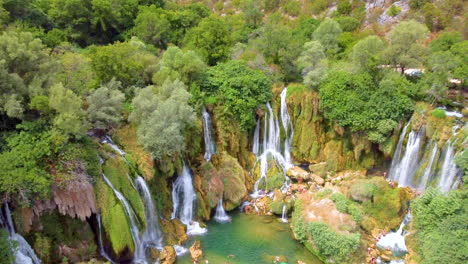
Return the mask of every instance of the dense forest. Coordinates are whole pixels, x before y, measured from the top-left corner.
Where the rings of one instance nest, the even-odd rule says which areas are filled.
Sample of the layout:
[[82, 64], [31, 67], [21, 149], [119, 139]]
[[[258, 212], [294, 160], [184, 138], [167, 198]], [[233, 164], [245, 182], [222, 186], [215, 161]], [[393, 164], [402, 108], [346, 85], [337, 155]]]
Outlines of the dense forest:
[[[173, 245], [189, 247], [197, 230], [210, 230], [209, 221], [221, 212], [242, 208], [245, 214], [290, 216], [289, 222], [294, 238], [316, 257], [316, 263], [465, 263], [468, 258], [468, 217], [466, 184], [468, 172], [468, 89], [467, 1], [458, 0], [366, 0], [231, 0], [0, 0], [0, 259], [0, 263], [167, 263], [186, 263]], [[403, 234], [404, 253], [399, 255], [392, 248], [378, 245], [381, 235], [393, 232]], [[189, 252], [195, 264], [210, 259], [210, 263], [219, 263], [208, 251], [197, 256], [198, 239]], [[256, 263], [280, 262], [267, 256]], [[230, 263], [251, 263], [239, 256]], [[291, 255], [288, 264], [300, 261]]]

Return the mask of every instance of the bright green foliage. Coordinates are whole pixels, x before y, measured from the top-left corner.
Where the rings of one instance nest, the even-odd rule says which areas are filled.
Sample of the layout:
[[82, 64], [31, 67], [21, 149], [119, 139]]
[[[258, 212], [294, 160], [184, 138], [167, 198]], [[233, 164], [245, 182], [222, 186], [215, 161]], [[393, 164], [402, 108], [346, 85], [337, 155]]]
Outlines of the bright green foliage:
[[8, 231], [4, 230], [5, 229], [0, 229], [0, 259], [2, 259], [2, 263], [9, 264], [15, 263], [14, 262], [15, 258], [14, 253], [13, 253], [16, 247], [15, 241], [10, 241]]
[[321, 43], [327, 53], [333, 54], [339, 51], [338, 48], [338, 38], [342, 32], [339, 24], [336, 21], [326, 18], [313, 33], [313, 38]]
[[351, 256], [360, 246], [360, 233], [355, 233], [347, 235], [339, 233], [330, 228], [328, 225], [322, 222], [316, 222], [306, 223], [302, 217], [301, 201], [298, 199], [295, 204], [295, 210], [292, 215], [292, 228], [297, 238], [302, 242], [311, 246], [315, 250], [317, 250], [318, 255], [322, 256], [337, 263], [347, 263]]
[[260, 23], [262, 21], [263, 15], [262, 10], [261, 12], [262, 7], [260, 1], [252, 0], [242, 0], [240, 7], [242, 9], [243, 13], [244, 19], [247, 25], [252, 28], [256, 28]]
[[209, 65], [214, 65], [218, 62], [224, 61], [228, 57], [230, 49], [232, 45], [232, 41], [229, 27], [223, 18], [213, 15], [201, 20], [199, 24], [188, 32], [184, 41], [187, 47], [197, 52], [201, 56], [202, 56]]
[[445, 110], [441, 109], [436, 109], [432, 111], [431, 114], [432, 116], [442, 119], [446, 118], [446, 114]]
[[185, 35], [186, 31], [195, 26], [199, 23], [201, 19], [209, 15], [209, 9], [203, 5], [197, 4], [191, 4], [180, 8], [181, 9], [163, 9], [154, 5], [148, 6], [140, 6], [138, 14], [135, 20], [135, 26], [131, 29], [132, 33], [147, 43], [154, 45], [161, 48], [166, 48], [169, 43], [180, 45]]
[[97, 89], [87, 98], [89, 106], [87, 110], [88, 120], [90, 121], [94, 128], [101, 129], [107, 129], [114, 128], [118, 126], [122, 118], [122, 108], [125, 97], [123, 93], [119, 91], [121, 84], [113, 78], [110, 82], [104, 85]]
[[95, 72], [100, 81], [105, 83], [108, 82], [115, 77], [117, 81], [121, 82], [123, 88], [133, 85], [142, 85], [148, 81], [146, 70], [151, 65], [155, 63], [155, 58], [145, 50], [145, 46], [140, 42], [117, 42], [111, 45], [103, 46], [99, 47], [95, 46], [91, 47], [91, 52], [89, 55], [92, 61], [92, 65]]
[[434, 189], [427, 189], [412, 205], [412, 212], [414, 219], [414, 226], [417, 231], [416, 236], [417, 243], [416, 252], [422, 256], [421, 264], [436, 263], [465, 263], [468, 256], [468, 212], [466, 211], [467, 197], [466, 191], [453, 191], [445, 195]]
[[352, 63], [353, 67], [359, 71], [370, 71], [374, 70], [379, 64], [381, 60], [381, 53], [384, 47], [383, 41], [379, 37], [375, 36], [370, 36], [361, 40], [353, 47], [349, 57]]
[[10, 31], [5, 31], [0, 36], [0, 113], [6, 113], [7, 116], [21, 118], [29, 98], [36, 95], [40, 95], [44, 93], [44, 88], [49, 85], [53, 63], [49, 57], [47, 51], [39, 39], [35, 39], [31, 33], [27, 33]]
[[374, 131], [379, 128], [379, 121], [389, 119], [397, 122], [412, 111], [413, 101], [407, 96], [411, 85], [405, 78], [391, 74], [382, 80], [378, 85], [374, 83], [369, 75], [365, 73], [356, 75], [344, 72], [332, 72], [326, 82], [320, 87], [321, 109], [325, 112], [325, 117], [336, 122], [341, 126], [345, 127], [349, 127], [354, 131]]
[[270, 90], [271, 82], [261, 71], [250, 69], [243, 61], [230, 61], [208, 69], [206, 79], [201, 82], [201, 90], [209, 96], [215, 97], [216, 103], [222, 106], [224, 110], [222, 113], [225, 122], [231, 122], [233, 118], [241, 124], [242, 129], [247, 130], [254, 126], [255, 122], [254, 115], [256, 108], [270, 101], [272, 95]]
[[73, 136], [78, 138], [84, 135], [86, 131], [86, 127], [84, 121], [84, 114], [82, 110], [81, 111], [82, 102], [81, 98], [76, 95], [70, 90], [64, 88], [62, 84], [58, 83], [50, 88], [49, 103], [49, 107], [57, 112], [53, 122], [54, 127], [66, 135]]
[[350, 1], [346, 0], [342, 0], [338, 2], [337, 8], [337, 12], [342, 15], [349, 15], [352, 11], [352, 5]]
[[103, 180], [99, 179], [96, 185], [97, 195], [97, 202], [101, 211], [101, 219], [104, 231], [112, 245], [113, 252], [120, 253], [126, 248], [128, 248], [132, 251], [134, 250], [134, 246], [131, 233], [130, 232], [130, 226], [123, 207], [120, 201], [115, 196], [111, 188], [105, 184]]
[[407, 67], [416, 67], [420, 66], [425, 50], [421, 43], [425, 38], [429, 30], [423, 25], [413, 20], [408, 21], [403, 21], [393, 28], [389, 35], [390, 44], [385, 51], [383, 56], [389, 65], [401, 68], [402, 73]]
[[393, 17], [397, 16], [401, 12], [401, 8], [398, 6], [394, 4], [388, 9], [387, 14], [387, 15]]
[[353, 220], [359, 223], [362, 221], [362, 212], [360, 208], [353, 202], [345, 197], [343, 194], [339, 193], [333, 193], [330, 198], [335, 202], [335, 203], [337, 210], [343, 213], [346, 213], [352, 216]]
[[[185, 128], [193, 123], [195, 118], [192, 107], [187, 104], [192, 95], [186, 91], [186, 87], [180, 80], [170, 81], [168, 80], [160, 87], [155, 88], [150, 86], [141, 90], [133, 100], [134, 113], [130, 116], [130, 120], [139, 124], [138, 131], [138, 137], [140, 144], [142, 144], [146, 150], [150, 152], [155, 159], [162, 159], [185, 150], [185, 144], [182, 132]], [[151, 95], [152, 91], [156, 95]]]
[[319, 83], [327, 77], [327, 73], [328, 65], [325, 53], [323, 48], [319, 41], [311, 41], [304, 44], [304, 47], [302, 52], [298, 59], [297, 63], [298, 67], [301, 72], [304, 79], [304, 83], [308, 86], [312, 88], [317, 87]]
[[183, 51], [177, 47], [173, 46], [168, 48], [164, 53], [162, 57], [158, 63], [156, 67], [156, 72], [153, 77], [153, 83], [158, 84], [163, 84], [167, 80], [173, 81], [178, 79], [188, 85], [194, 81], [200, 78], [201, 73], [205, 70], [206, 66], [202, 59], [199, 58], [197, 54], [193, 51]]
[[17, 199], [23, 202], [27, 202], [37, 194], [44, 196], [50, 191], [49, 188], [52, 181], [52, 177], [46, 170], [48, 160], [53, 156], [54, 151], [54, 143], [52, 133], [46, 130], [41, 130], [44, 124], [39, 123], [35, 124], [27, 123], [18, 127], [20, 131], [9, 136], [6, 140], [7, 145], [5, 151], [0, 154], [0, 165], [2, 169], [0, 172], [0, 192], [11, 195], [15, 195]]
[[445, 32], [441, 33], [438, 37], [431, 41], [429, 45], [430, 49], [434, 52], [443, 51], [447, 51], [451, 49], [456, 43], [462, 42], [462, 36], [460, 32], [452, 32], [448, 31], [450, 32]]
[[96, 81], [96, 75], [92, 68], [91, 59], [81, 54], [70, 52], [66, 52], [59, 57], [60, 65], [60, 69], [58, 72], [58, 80], [61, 81], [65, 88], [72, 90], [76, 94], [81, 96], [89, 91], [95, 85]]
[[343, 31], [344, 32], [352, 32], [359, 28], [361, 24], [360, 21], [353, 17], [345, 16], [344, 17], [340, 17], [336, 18], [336, 21], [339, 23], [340, 27]]

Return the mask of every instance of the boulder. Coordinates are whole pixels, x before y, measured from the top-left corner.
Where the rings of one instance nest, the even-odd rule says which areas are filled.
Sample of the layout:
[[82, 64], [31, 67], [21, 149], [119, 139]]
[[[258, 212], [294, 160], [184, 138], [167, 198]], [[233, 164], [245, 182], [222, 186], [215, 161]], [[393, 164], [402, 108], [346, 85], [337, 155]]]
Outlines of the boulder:
[[203, 253], [201, 247], [201, 242], [198, 240], [197, 239], [189, 249], [190, 254], [193, 261], [199, 261], [203, 255]]
[[310, 175], [308, 172], [301, 168], [297, 166], [290, 168], [287, 173], [287, 174], [291, 179], [298, 180], [298, 181], [301, 180], [301, 181], [310, 179]]
[[161, 257], [160, 260], [161, 264], [174, 264], [176, 261], [176, 257], [177, 259], [176, 253], [173, 247], [171, 246], [166, 246], [161, 253]]
[[325, 180], [321, 177], [315, 174], [312, 174], [311, 176], [315, 182], [319, 185], [324, 186], [325, 182]]

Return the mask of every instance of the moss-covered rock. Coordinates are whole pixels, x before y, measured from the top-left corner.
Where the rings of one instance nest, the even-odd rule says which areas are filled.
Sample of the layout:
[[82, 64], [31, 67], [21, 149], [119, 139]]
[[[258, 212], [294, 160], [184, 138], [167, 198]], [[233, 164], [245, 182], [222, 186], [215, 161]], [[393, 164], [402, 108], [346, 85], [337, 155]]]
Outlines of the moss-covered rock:
[[166, 219], [162, 219], [160, 223], [162, 231], [163, 231], [165, 235], [166, 243], [169, 245], [181, 244], [188, 240], [188, 237], [186, 233], [186, 226], [178, 219], [174, 219], [170, 220]]

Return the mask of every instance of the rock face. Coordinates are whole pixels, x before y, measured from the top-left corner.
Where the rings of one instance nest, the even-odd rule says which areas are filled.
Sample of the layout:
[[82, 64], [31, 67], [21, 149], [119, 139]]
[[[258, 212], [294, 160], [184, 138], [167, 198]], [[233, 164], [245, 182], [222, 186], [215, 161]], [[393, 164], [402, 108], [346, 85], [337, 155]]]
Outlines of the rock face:
[[170, 244], [179, 244], [183, 243], [188, 240], [188, 237], [186, 233], [186, 226], [178, 219], [166, 220], [168, 219], [161, 219], [161, 227], [163, 231], [166, 235], [167, 243]]
[[287, 175], [292, 179], [296, 180], [305, 181], [310, 179], [310, 175], [308, 172], [301, 168], [297, 166], [295, 166], [288, 170]]
[[202, 249], [201, 248], [201, 244], [199, 240], [196, 240], [193, 244], [189, 249], [190, 254], [193, 261], [199, 261], [203, 255]]
[[161, 264], [174, 264], [176, 261], [177, 256], [176, 255], [174, 248], [171, 246], [166, 246], [161, 253], [161, 259], [160, 257]]

